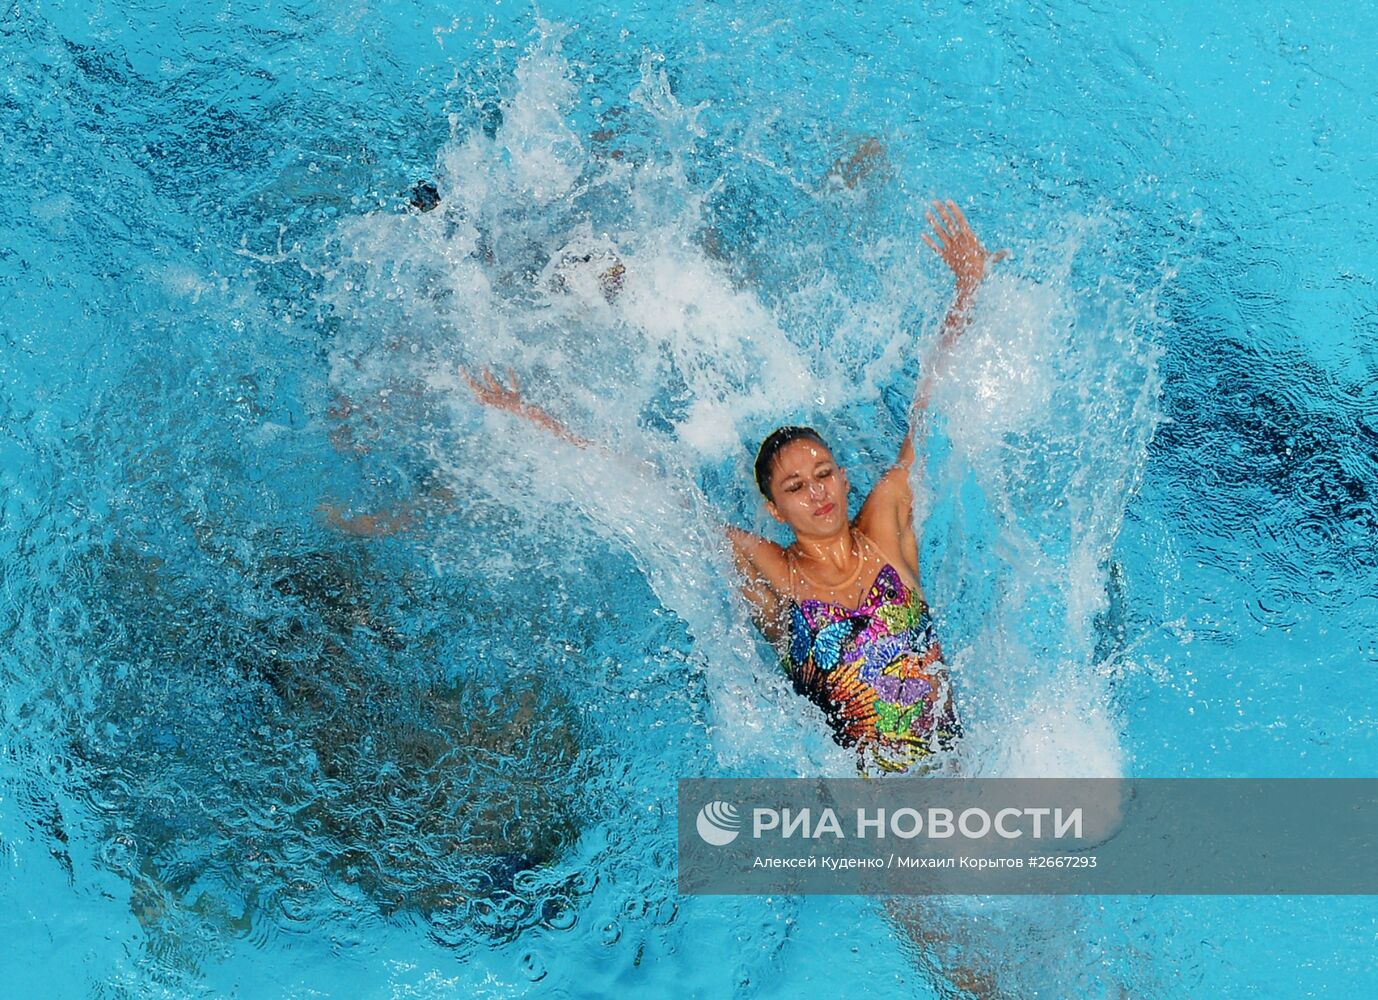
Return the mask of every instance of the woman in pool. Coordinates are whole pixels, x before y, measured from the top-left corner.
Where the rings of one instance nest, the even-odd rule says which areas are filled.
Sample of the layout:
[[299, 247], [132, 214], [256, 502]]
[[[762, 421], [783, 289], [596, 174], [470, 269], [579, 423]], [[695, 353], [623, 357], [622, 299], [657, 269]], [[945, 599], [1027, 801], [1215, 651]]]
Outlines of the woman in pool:
[[[918, 547], [913, 521], [910, 474], [916, 455], [912, 427], [904, 440], [895, 463], [878, 481], [853, 519], [848, 508], [848, 480], [823, 438], [809, 427], [779, 427], [760, 445], [754, 474], [769, 514], [792, 530], [795, 540], [787, 547], [734, 527], [725, 528], [741, 580], [741, 591], [759, 628], [780, 650], [793, 685], [822, 709], [838, 743], [855, 749], [861, 771], [904, 771], [936, 750], [948, 748], [960, 733], [947, 674], [919, 584]], [[965, 326], [978, 289], [990, 265], [1005, 254], [987, 252], [954, 202], [935, 202], [928, 216], [933, 232], [923, 238], [955, 274], [956, 293], [937, 345], [925, 364], [915, 398], [915, 410], [923, 410], [949, 350]], [[506, 386], [486, 371], [480, 379], [466, 378], [482, 403], [511, 411], [581, 446], [587, 445], [546, 412], [523, 401], [515, 385]]]

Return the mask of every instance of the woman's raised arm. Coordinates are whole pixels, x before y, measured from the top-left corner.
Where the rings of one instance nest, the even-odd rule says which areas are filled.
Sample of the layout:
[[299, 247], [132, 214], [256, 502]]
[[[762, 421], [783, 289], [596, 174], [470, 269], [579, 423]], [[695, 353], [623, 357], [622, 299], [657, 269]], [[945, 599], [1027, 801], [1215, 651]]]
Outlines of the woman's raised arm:
[[911, 413], [911, 426], [903, 444], [896, 464], [906, 469], [911, 467], [915, 459], [913, 418], [928, 407], [934, 381], [942, 375], [952, 348], [966, 327], [977, 291], [991, 266], [1009, 255], [1008, 249], [990, 253], [970, 227], [961, 210], [954, 201], [934, 201], [927, 215], [933, 233], [922, 236], [923, 240], [944, 262], [953, 273], [955, 281], [954, 298], [945, 317], [939, 337], [923, 362]]
[[951, 200], [944, 202], [935, 200], [927, 216], [933, 232], [922, 236], [926, 244], [936, 252], [955, 276], [955, 292], [937, 341], [923, 360], [911, 410], [910, 424], [894, 465], [878, 481], [864, 503], [858, 519], [897, 531], [901, 549], [917, 563], [917, 543], [912, 524], [913, 495], [909, 483], [910, 472], [916, 460], [915, 424], [920, 414], [927, 408], [934, 383], [943, 373], [952, 348], [966, 327], [977, 291], [991, 266], [1008, 255], [1007, 249], [990, 253], [971, 229], [960, 208]]

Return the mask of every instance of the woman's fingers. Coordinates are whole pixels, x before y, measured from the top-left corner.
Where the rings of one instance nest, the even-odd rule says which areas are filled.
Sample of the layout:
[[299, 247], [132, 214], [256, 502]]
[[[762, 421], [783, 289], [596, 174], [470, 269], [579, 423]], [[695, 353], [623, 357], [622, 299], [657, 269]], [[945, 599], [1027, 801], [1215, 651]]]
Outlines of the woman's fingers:
[[949, 210], [948, 206], [941, 201], [935, 200], [934, 205], [943, 221], [950, 232], [955, 233], [958, 228], [955, 220]]
[[975, 238], [965, 217], [959, 206], [952, 200], [943, 201], [936, 199], [931, 203], [933, 208], [926, 213], [926, 217], [936, 236], [944, 248], [951, 248], [959, 242]]
[[480, 369], [480, 376], [477, 378], [463, 366], [458, 366], [458, 372], [481, 402], [509, 408], [514, 404], [520, 404], [519, 383], [514, 369], [508, 368], [506, 373], [508, 385], [502, 381], [487, 367]]
[[458, 371], [480, 402], [505, 409], [514, 409], [521, 406], [519, 387], [515, 371], [509, 367], [506, 373], [510, 387], [506, 385], [487, 367], [480, 369], [480, 377], [476, 378], [464, 366], [459, 366]]
[[1008, 248], [1003, 248], [992, 253], [987, 250], [972, 230], [960, 206], [953, 199], [942, 200], [934, 199], [926, 213], [926, 218], [932, 230], [931, 234], [924, 234], [922, 238], [926, 244], [955, 270], [967, 269], [973, 261], [981, 261], [988, 266], [999, 262], [1010, 256], [1011, 252]]
[[953, 200], [948, 200], [947, 206], [956, 225], [965, 230], [969, 230], [970, 228], [959, 206]]
[[938, 203], [940, 213], [946, 225], [950, 238], [954, 241], [970, 236], [970, 230], [965, 220], [961, 215], [954, 202], [949, 201], [945, 203]]
[[939, 254], [945, 256], [952, 251], [955, 241], [955, 235], [937, 218], [930, 212], [927, 217], [932, 230], [932, 235], [937, 241], [934, 248]]

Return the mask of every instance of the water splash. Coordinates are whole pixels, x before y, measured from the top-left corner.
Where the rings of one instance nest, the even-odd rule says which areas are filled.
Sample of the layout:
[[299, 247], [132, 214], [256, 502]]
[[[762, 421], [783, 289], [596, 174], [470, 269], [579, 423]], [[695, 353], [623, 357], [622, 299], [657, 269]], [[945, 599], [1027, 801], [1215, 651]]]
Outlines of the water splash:
[[1007, 275], [994, 277], [984, 289], [970, 331], [960, 342], [934, 403], [949, 450], [934, 473], [922, 506], [949, 508], [943, 522], [949, 535], [935, 575], [942, 583], [937, 600], [968, 641], [957, 661], [967, 685], [974, 737], [966, 747], [972, 772], [1008, 776], [1120, 776], [1125, 767], [1112, 691], [1116, 651], [1100, 639], [1117, 625], [1106, 617], [1121, 581], [1113, 557], [1128, 505], [1140, 482], [1157, 422], [1158, 391], [1155, 298], [1105, 276], [1089, 296], [1073, 280], [1073, 266], [1086, 246], [1104, 245], [1113, 233], [1112, 220], [1072, 219], [1057, 244], [1064, 256], [1037, 281]]
[[[716, 518], [696, 484], [695, 465], [742, 449], [740, 429], [776, 409], [775, 396], [816, 394], [816, 378], [757, 291], [738, 285], [704, 239], [706, 193], [689, 183], [682, 163], [697, 135], [693, 110], [680, 107], [653, 59], [645, 59], [631, 100], [649, 119], [640, 125], [670, 139], [635, 164], [590, 156], [566, 123], [577, 99], [556, 33], [545, 31], [521, 60], [499, 124], [491, 134], [476, 129], [460, 137], [438, 157], [441, 208], [424, 214], [366, 216], [344, 226], [335, 239], [347, 255], [326, 295], [347, 324], [337, 344], [333, 379], [338, 391], [354, 401], [387, 402], [390, 438], [423, 452], [455, 495], [509, 505], [526, 521], [514, 536], [489, 538], [478, 558], [493, 567], [505, 562], [505, 552], [559, 544], [559, 557], [577, 564], [596, 536], [630, 552], [662, 604], [685, 621], [714, 702], [718, 752], [724, 760], [761, 759], [797, 768], [798, 723], [776, 724], [791, 704], [728, 592], [724, 541]], [[582, 451], [536, 435], [504, 415], [482, 414], [460, 372], [487, 369], [516, 376], [527, 399], [553, 412], [578, 435], [604, 444]], [[452, 423], [418, 427], [415, 406], [396, 407], [399, 394], [447, 409]], [[535, 192], [526, 179], [536, 175], [562, 178]], [[378, 337], [385, 327], [407, 336]]]

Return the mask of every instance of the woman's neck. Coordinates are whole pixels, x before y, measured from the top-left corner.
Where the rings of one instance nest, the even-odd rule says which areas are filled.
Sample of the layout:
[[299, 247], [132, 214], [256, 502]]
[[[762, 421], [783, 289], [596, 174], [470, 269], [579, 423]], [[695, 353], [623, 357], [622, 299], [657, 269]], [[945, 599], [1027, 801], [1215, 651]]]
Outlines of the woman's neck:
[[859, 553], [859, 547], [852, 528], [848, 525], [829, 537], [814, 536], [796, 537], [793, 548], [801, 562], [831, 569], [843, 573], [855, 568]]

